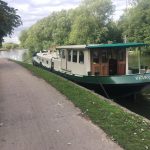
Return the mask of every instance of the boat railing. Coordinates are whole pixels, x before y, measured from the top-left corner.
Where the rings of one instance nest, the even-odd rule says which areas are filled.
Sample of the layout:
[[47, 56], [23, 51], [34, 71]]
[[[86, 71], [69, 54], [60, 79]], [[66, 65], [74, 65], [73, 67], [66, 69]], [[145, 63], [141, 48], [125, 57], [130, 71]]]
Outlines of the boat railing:
[[72, 73], [72, 71], [67, 69], [62, 69], [64, 68], [60, 69], [65, 73], [73, 74]]

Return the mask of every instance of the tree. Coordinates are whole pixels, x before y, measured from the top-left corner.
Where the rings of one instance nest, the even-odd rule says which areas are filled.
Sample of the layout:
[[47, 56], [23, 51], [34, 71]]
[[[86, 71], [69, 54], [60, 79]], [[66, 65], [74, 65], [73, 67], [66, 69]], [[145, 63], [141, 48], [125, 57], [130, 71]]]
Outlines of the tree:
[[20, 16], [19, 16], [16, 14], [17, 10], [11, 7], [9, 7], [7, 3], [1, 0], [0, 1], [0, 46], [1, 46], [3, 41], [3, 37], [8, 36], [6, 35], [11, 35], [13, 32], [15, 27], [17, 27], [21, 25], [22, 24]]
[[28, 36], [27, 34], [27, 30], [23, 30], [21, 33], [20, 37], [19, 38], [21, 42], [21, 47], [24, 48], [26, 47], [25, 43]]
[[[115, 40], [116, 41], [121, 37], [119, 33], [119, 29], [118, 32], [117, 29], [115, 25], [112, 22], [111, 16], [112, 16], [114, 9], [111, 0], [83, 0], [80, 6], [77, 10], [76, 17], [74, 17], [74, 21], [72, 27], [69, 40], [71, 44], [76, 44], [95, 43], [105, 43], [109, 40], [114, 41], [114, 38], [117, 37]], [[115, 30], [116, 32], [117, 30], [117, 34], [115, 34]], [[114, 32], [113, 30], [114, 28]], [[113, 32], [113, 36], [112, 34]]]
[[19, 45], [15, 43], [4, 43], [3, 46], [3, 48], [8, 50], [12, 49], [16, 49], [19, 48]]
[[71, 44], [82, 44], [95, 43], [97, 38], [96, 33], [97, 35], [98, 26], [95, 21], [95, 19], [91, 16], [90, 15], [87, 11], [87, 13], [84, 12], [79, 15], [78, 16], [75, 20], [72, 26], [72, 29], [70, 33], [69, 42]]
[[28, 30], [24, 31], [22, 31], [20, 38], [21, 44], [24, 48], [28, 48], [31, 51], [37, 51], [45, 49], [47, 49], [51, 46], [66, 44], [68, 43], [68, 38], [71, 28], [71, 21], [68, 14], [68, 11], [63, 10], [59, 12], [54, 12], [49, 16], [39, 21], [35, 24], [31, 26]]
[[67, 10], [63, 10], [58, 12], [53, 12], [52, 14], [45, 18], [39, 21], [31, 27], [26, 31], [23, 31], [20, 38], [21, 44], [23, 46], [31, 51], [38, 51], [43, 49], [47, 49], [50, 47], [54, 47], [58, 45], [71, 44], [78, 44], [101, 43], [105, 43], [111, 40], [112, 41], [116, 41], [116, 42], [120, 41], [121, 37], [120, 29], [119, 31], [117, 27], [117, 26], [112, 20], [112, 16], [114, 9], [111, 0], [83, 0], [79, 7], [78, 7], [74, 9]]
[[144, 42], [150, 44], [150, 10], [150, 1], [148, 0], [135, 0], [136, 4], [131, 7], [121, 18], [119, 22], [119, 25], [123, 32], [123, 36], [125, 35], [127, 36], [127, 40], [133, 42]]

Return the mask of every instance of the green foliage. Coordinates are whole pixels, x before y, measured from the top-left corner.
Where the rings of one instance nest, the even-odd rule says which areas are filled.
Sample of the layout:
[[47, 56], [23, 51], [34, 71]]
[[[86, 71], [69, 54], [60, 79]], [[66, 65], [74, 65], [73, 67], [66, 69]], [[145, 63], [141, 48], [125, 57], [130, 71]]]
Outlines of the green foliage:
[[143, 42], [150, 44], [150, 11], [150, 1], [148, 0], [138, 0], [137, 2], [136, 0], [136, 5], [132, 5], [134, 6], [130, 8], [127, 13], [124, 14], [120, 20], [119, 25], [123, 32], [123, 36], [126, 35], [128, 40], [128, 41]]
[[5, 49], [8, 50], [12, 49], [16, 49], [19, 48], [19, 44], [13, 43], [5, 43], [1, 46]]
[[[123, 42], [123, 38], [121, 38], [122, 36], [122, 32], [120, 28], [118, 28], [118, 26], [115, 22], [111, 22], [107, 25], [108, 27], [108, 31], [109, 31], [106, 40], [107, 38], [107, 41], [119, 42]], [[102, 37], [104, 37], [103, 35]]]
[[23, 31], [20, 37], [21, 45], [26, 48], [28, 48], [32, 51], [36, 51], [44, 49], [48, 49], [49, 47], [54, 46], [68, 44], [79, 44], [100, 43], [104, 43], [111, 40], [112, 41], [120, 41], [121, 37], [121, 34], [117, 27], [115, 23], [112, 22], [111, 17], [113, 13], [114, 9], [111, 0], [84, 0], [80, 5], [80, 6], [73, 10], [72, 9], [67, 11], [63, 10], [59, 12], [54, 12], [49, 16], [41, 20], [35, 24], [26, 31]]
[[73, 26], [72, 24], [72, 29], [70, 33], [69, 39], [69, 43], [72, 44], [82, 44], [95, 43], [97, 37], [96, 36], [96, 32], [98, 28], [98, 27], [95, 22], [95, 21], [91, 16], [86, 13], [82, 14], [80, 14], [75, 20]]
[[43, 79], [49, 83], [62, 93], [70, 100], [74, 103], [74, 105], [80, 108], [82, 112], [81, 115], [87, 117], [89, 117], [92, 121], [94, 123], [98, 126], [102, 128], [110, 137], [124, 148], [124, 149], [129, 150], [142, 150], [149, 149], [150, 147], [150, 141], [149, 143], [150, 135], [150, 123], [145, 121], [142, 117], [135, 115], [125, 111], [117, 105], [113, 104], [112, 103], [101, 98], [97, 95], [90, 92], [76, 85], [71, 82], [60, 77], [54, 74], [49, 72], [25, 63], [19, 63], [25, 67], [30, 70], [36, 75], [43, 78]]
[[81, 3], [81, 7], [86, 9], [92, 16], [93, 17], [94, 17], [97, 22], [97, 23], [100, 27], [103, 26], [107, 25], [107, 24], [111, 19], [112, 13], [114, 12], [114, 8], [112, 4], [112, 1], [110, 0], [83, 0], [82, 5]]
[[62, 12], [55, 12], [53, 13], [49, 16], [48, 17], [41, 20], [35, 24], [27, 30], [22, 32], [20, 38], [21, 43], [22, 47], [27, 48], [32, 51], [37, 51], [45, 49], [47, 49], [51, 46], [59, 45], [67, 43], [68, 39], [68, 31], [69, 33], [71, 29], [71, 25], [69, 17], [68, 12], [64, 10], [60, 11]]
[[113, 7], [111, 1], [112, 0], [104, 0], [106, 1], [100, 0], [84, 0], [78, 10], [78, 17], [75, 18], [70, 35], [70, 43], [78, 44], [93, 43], [98, 43], [107, 42], [109, 38], [109, 40], [114, 40], [109, 37], [109, 29], [108, 25], [110, 24], [111, 20], [110, 18], [113, 11]]
[[26, 47], [26, 44], [25, 43], [28, 36], [27, 30], [24, 30], [21, 32], [20, 41], [23, 41], [21, 43], [21, 47], [24, 48]]
[[15, 27], [17, 27], [21, 25], [22, 24], [20, 16], [19, 17], [16, 13], [17, 10], [11, 7], [9, 7], [7, 3], [1, 0], [0, 1], [0, 47], [3, 41], [3, 37], [8, 36], [6, 35], [11, 35], [13, 32]]
[[[28, 48], [33, 51], [39, 51], [37, 50], [47, 49], [53, 46], [68, 44], [79, 44], [100, 43], [107, 43], [107, 41], [119, 42], [123, 42], [123, 38], [126, 35], [128, 42], [142, 42], [150, 44], [150, 0], [131, 0], [130, 3], [132, 7], [125, 11], [123, 15], [117, 23], [112, 20], [112, 15], [114, 11], [114, 7], [111, 0], [83, 0], [80, 5], [80, 6], [75, 9], [67, 11], [63, 10], [59, 12], [54, 12], [49, 16], [41, 20], [35, 24], [27, 30], [22, 32], [20, 39], [22, 47]], [[149, 50], [145, 50], [146, 52], [150, 52], [150, 48]]]

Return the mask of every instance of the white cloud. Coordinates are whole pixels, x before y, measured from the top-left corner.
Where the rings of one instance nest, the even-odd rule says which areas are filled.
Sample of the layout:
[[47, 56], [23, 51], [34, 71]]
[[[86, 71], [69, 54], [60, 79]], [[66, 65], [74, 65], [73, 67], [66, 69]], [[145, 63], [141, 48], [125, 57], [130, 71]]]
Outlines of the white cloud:
[[29, 10], [30, 5], [28, 4], [19, 4], [15, 3], [14, 2], [13, 7], [17, 9], [21, 12], [24, 12], [25, 10], [25, 12]]
[[10, 37], [5, 37], [4, 39], [5, 43], [15, 43], [19, 44], [20, 42], [17, 35], [13, 35], [13, 37], [12, 35], [10, 39]]
[[[31, 0], [31, 3], [39, 5], [47, 4], [51, 2], [53, 2], [53, 0], [38, 0], [40, 1], [35, 0]], [[56, 1], [58, 0], [54, 0]]]
[[18, 42], [19, 41], [17, 37], [19, 37], [21, 30], [22, 30], [29, 27], [35, 23], [39, 20], [49, 15], [50, 15], [51, 12], [55, 11], [59, 11], [63, 9], [67, 9], [74, 8], [78, 6], [81, 0], [5, 0], [3, 1], [7, 2], [10, 7], [14, 7], [14, 8], [18, 9], [17, 14], [22, 18], [23, 24], [22, 26], [16, 29], [15, 28], [14, 34], [10, 37], [12, 38], [8, 37], [5, 38], [5, 42], [9, 42], [14, 41]]
[[120, 17], [126, 10], [127, 9], [131, 8], [131, 5], [130, 0], [113, 0], [113, 3], [116, 7], [116, 11], [114, 13], [114, 20], [118, 20]]

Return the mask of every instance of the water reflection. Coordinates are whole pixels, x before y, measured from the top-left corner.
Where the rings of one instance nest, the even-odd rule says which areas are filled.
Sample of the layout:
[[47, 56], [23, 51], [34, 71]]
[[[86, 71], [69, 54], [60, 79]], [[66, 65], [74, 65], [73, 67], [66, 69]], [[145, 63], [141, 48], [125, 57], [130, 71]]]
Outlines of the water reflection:
[[7, 58], [19, 61], [24, 61], [29, 58], [31, 59], [31, 57], [29, 56], [31, 56], [28, 50], [26, 49], [18, 49], [20, 50], [16, 49], [18, 50], [15, 49], [14, 50], [4, 51], [0, 51], [0, 58]]
[[[131, 67], [135, 68], [138, 68], [138, 56], [136, 55], [129, 55], [129, 67], [133, 68]], [[150, 56], [148, 55], [144, 55], [142, 56], [141, 57], [141, 66], [149, 66], [150, 68]]]
[[133, 112], [137, 113], [138, 114], [147, 118], [148, 119], [150, 119], [150, 86], [148, 87], [141, 92], [142, 93], [137, 94], [136, 99], [135, 99], [132, 97], [124, 97], [117, 99], [115, 99], [115, 103], [116, 102], [124, 107], [125, 107]]

